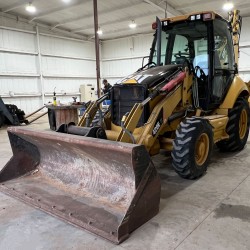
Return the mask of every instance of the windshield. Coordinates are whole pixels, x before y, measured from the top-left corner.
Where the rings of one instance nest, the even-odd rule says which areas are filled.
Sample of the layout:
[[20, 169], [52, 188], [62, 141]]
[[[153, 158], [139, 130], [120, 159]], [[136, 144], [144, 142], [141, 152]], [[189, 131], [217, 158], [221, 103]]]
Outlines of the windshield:
[[[194, 67], [198, 66], [203, 69], [204, 72], [207, 76], [208, 72], [208, 45], [207, 38], [208, 34], [207, 23], [200, 21], [191, 22], [189, 21], [185, 21], [187, 22], [169, 24], [162, 27], [161, 40], [161, 48], [160, 65], [177, 64], [183, 64], [187, 59]], [[155, 52], [152, 58], [153, 62], [157, 64], [157, 51], [155, 47]]]

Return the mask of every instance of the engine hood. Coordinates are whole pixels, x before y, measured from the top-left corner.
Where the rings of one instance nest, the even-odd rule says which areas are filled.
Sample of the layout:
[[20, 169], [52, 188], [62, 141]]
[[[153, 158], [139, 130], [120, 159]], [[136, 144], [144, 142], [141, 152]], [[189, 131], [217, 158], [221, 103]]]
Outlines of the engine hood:
[[117, 84], [141, 84], [146, 85], [148, 89], [149, 88], [153, 87], [159, 83], [163, 81], [172, 74], [180, 68], [180, 65], [166, 65], [162, 66], [158, 66], [154, 67], [134, 73], [124, 78], [117, 82]]

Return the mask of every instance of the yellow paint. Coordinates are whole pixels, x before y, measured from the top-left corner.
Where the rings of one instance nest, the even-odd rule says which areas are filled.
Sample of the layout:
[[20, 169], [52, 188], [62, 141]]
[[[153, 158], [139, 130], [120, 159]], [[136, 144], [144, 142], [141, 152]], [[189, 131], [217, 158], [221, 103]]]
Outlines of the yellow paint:
[[248, 115], [246, 109], [243, 109], [241, 113], [240, 119], [239, 122], [239, 131], [240, 139], [242, 140], [245, 136], [247, 131], [248, 125], [247, 126], [248, 119]]
[[219, 17], [223, 19], [224, 19], [223, 17], [216, 13], [212, 11], [203, 11], [199, 12], [194, 12], [189, 14], [173, 17], [161, 19], [161, 21], [177, 22], [180, 21], [188, 20], [191, 18], [189, 17], [195, 15], [204, 14], [211, 13], [212, 15], [212, 19], [216, 19], [214, 18]]
[[123, 82], [125, 84], [137, 84], [138, 83], [137, 80], [136, 80], [132, 78], [133, 79], [128, 79]]
[[173, 139], [167, 138], [162, 137], [160, 140], [160, 145], [161, 149], [165, 149], [167, 151], [172, 151], [173, 149]]
[[182, 101], [182, 105], [183, 107], [190, 106], [190, 105], [192, 102], [192, 92], [191, 88], [193, 83], [193, 74], [191, 74], [189, 75], [188, 69], [187, 67], [185, 68], [186, 76], [183, 82], [183, 86]]
[[213, 129], [213, 140], [215, 144], [217, 142], [224, 139], [228, 139], [229, 137], [229, 136], [226, 132], [226, 127], [229, 119], [227, 115], [213, 115], [209, 116], [204, 116], [203, 118], [207, 120], [211, 125]]
[[195, 159], [196, 163], [198, 166], [202, 166], [205, 162], [207, 159], [210, 147], [209, 142], [209, 138], [207, 134], [208, 133], [202, 133], [197, 140], [195, 146]]
[[162, 100], [157, 104], [151, 113], [150, 118], [149, 116], [148, 122], [144, 127], [139, 139], [138, 144], [143, 144], [147, 148], [148, 152], [150, 149], [154, 144], [155, 140], [156, 140], [158, 135], [163, 133], [164, 129], [164, 127], [167, 127], [167, 124], [162, 123], [161, 127], [157, 133], [153, 138], [152, 133], [152, 132], [156, 123], [159, 114], [162, 108], [163, 110], [163, 121], [167, 121], [169, 117], [173, 112], [176, 108], [182, 98], [182, 86], [181, 84], [178, 88]]
[[245, 96], [247, 96], [249, 95], [249, 91], [247, 86], [243, 80], [238, 76], [235, 76], [233, 81], [228, 92], [226, 97], [223, 102], [220, 106], [219, 109], [229, 109], [233, 107], [238, 97], [242, 94]]
[[89, 122], [93, 122], [91, 121], [93, 120], [95, 115], [99, 108], [97, 102], [95, 101], [93, 102], [91, 102], [88, 107], [84, 113], [82, 117], [78, 123], [78, 127], [79, 126], [83, 127], [86, 126], [87, 120], [89, 120]]
[[[143, 106], [140, 104], [142, 103], [136, 103], [133, 107], [128, 115], [128, 116], [125, 117], [124, 122], [124, 126], [132, 135], [139, 121], [143, 111]], [[117, 141], [126, 142], [130, 142], [131, 144], [131, 139], [128, 134], [121, 130], [119, 135], [117, 139]]]

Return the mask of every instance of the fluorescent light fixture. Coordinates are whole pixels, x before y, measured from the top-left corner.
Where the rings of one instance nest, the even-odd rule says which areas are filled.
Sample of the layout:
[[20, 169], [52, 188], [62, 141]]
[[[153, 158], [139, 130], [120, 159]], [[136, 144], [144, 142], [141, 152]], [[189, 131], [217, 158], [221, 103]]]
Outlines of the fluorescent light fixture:
[[223, 8], [225, 11], [229, 11], [233, 9], [234, 8], [234, 4], [230, 1], [226, 1], [224, 5], [223, 4]]
[[130, 28], [132, 29], [136, 28], [137, 25], [133, 19], [129, 25]]
[[71, 0], [63, 0], [61, 1], [67, 4], [71, 2]]
[[35, 13], [36, 11], [36, 7], [30, 2], [26, 7], [26, 11], [31, 13]]
[[103, 32], [100, 28], [100, 26], [97, 31], [98, 36], [99, 35], [102, 35], [103, 33]]

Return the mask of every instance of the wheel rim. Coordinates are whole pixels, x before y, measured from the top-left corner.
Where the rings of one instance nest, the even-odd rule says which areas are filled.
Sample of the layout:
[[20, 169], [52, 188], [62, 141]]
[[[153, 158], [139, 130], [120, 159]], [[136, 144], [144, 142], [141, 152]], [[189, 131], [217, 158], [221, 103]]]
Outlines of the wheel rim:
[[199, 137], [196, 143], [195, 148], [195, 159], [196, 163], [198, 166], [202, 166], [205, 162], [207, 159], [209, 151], [209, 138], [207, 134], [206, 133], [202, 133]]
[[240, 116], [239, 125], [239, 133], [240, 139], [243, 139], [245, 137], [247, 130], [247, 118], [248, 120], [247, 111], [244, 109], [243, 109]]

